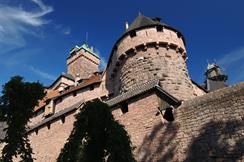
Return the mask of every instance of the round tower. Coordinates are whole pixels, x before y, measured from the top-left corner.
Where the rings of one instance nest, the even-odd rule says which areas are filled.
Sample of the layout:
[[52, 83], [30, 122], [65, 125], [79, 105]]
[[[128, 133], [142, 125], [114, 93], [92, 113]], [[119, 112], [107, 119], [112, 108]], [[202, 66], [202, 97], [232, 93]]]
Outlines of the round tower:
[[175, 29], [167, 25], [160, 22], [160, 18], [152, 19], [142, 15], [139, 15], [130, 26], [127, 25], [125, 33], [119, 39], [114, 46], [108, 63], [107, 72], [107, 79], [111, 82], [108, 82], [109, 86], [113, 85], [113, 92], [117, 95], [131, 89], [135, 86], [153, 79], [159, 79], [161, 87], [170, 94], [181, 100], [185, 100], [195, 96], [194, 88], [188, 74], [186, 63], [187, 58], [184, 39], [181, 33]]

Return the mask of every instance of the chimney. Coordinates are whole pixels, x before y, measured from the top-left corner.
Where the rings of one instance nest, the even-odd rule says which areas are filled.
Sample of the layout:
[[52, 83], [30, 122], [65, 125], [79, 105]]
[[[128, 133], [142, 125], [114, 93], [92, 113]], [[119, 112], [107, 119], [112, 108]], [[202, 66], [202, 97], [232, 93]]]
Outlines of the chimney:
[[155, 21], [158, 22], [162, 21], [161, 20], [161, 18], [157, 17], [156, 17], [152, 19]]

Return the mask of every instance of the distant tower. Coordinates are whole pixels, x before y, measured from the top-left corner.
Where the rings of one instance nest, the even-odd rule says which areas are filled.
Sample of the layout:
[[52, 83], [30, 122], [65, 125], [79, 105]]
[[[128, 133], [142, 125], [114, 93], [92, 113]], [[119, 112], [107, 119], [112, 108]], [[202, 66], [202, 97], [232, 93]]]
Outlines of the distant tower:
[[76, 45], [70, 52], [70, 54], [68, 58], [67, 59], [67, 73], [72, 75], [74, 78], [79, 77], [80, 79], [84, 79], [87, 78], [93, 74], [93, 73], [98, 72], [99, 69], [98, 68], [100, 62], [100, 58], [99, 57], [94, 51], [92, 47], [91, 48], [86, 44], [81, 45], [80, 47]]
[[223, 88], [227, 86], [226, 81], [228, 78], [228, 76], [222, 71], [221, 67], [216, 64], [208, 64], [207, 69], [205, 73], [206, 78], [205, 85], [205, 89], [210, 92], [218, 89]]
[[113, 47], [107, 67], [107, 88], [112, 90], [115, 95], [126, 92], [135, 86], [153, 79], [160, 79], [160, 86], [165, 90], [179, 99], [184, 100], [192, 98], [196, 95], [195, 91], [187, 70], [186, 63], [187, 58], [184, 39], [181, 33], [172, 27], [160, 22], [160, 18], [157, 17], [153, 19], [140, 14], [126, 30]]

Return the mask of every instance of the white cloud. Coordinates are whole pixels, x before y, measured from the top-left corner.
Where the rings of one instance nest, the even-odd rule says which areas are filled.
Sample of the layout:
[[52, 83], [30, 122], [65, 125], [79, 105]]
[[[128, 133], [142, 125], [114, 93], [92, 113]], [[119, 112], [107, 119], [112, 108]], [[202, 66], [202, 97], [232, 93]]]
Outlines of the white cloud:
[[26, 69], [32, 72], [40, 77], [45, 78], [43, 79], [47, 79], [51, 81], [52, 81], [56, 79], [57, 78], [53, 75], [43, 71], [30, 65], [25, 65]]
[[100, 68], [103, 70], [107, 65], [106, 59], [101, 56], [100, 57], [101, 61], [100, 64]]
[[28, 61], [30, 60], [30, 58], [36, 55], [37, 55], [40, 50], [36, 49], [27, 49], [20, 51], [17, 53], [11, 54], [13, 55], [7, 55], [9, 56], [5, 57], [2, 56], [3, 59], [0, 60], [0, 64], [1, 64], [8, 68], [13, 68], [11, 67], [22, 65]]
[[32, 28], [30, 27], [38, 27], [48, 23], [49, 22], [42, 17], [53, 11], [53, 7], [45, 5], [41, 0], [30, 0], [38, 7], [36, 10], [28, 11], [24, 10], [23, 8], [19, 7], [4, 5], [5, 4], [0, 5], [0, 50], [1, 48], [0, 54], [2, 54], [10, 51], [19, 47], [23, 47], [25, 44], [25, 40], [23, 34], [27, 34], [36, 35]]
[[226, 54], [221, 58], [217, 60], [217, 64], [221, 65], [227, 73], [229, 76], [229, 78], [230, 82], [235, 83], [239, 82], [244, 81], [244, 65], [243, 67], [244, 59], [244, 47], [242, 47], [240, 48], [232, 51]]
[[71, 29], [69, 28], [65, 28], [63, 31], [64, 36], [65, 35], [69, 35], [71, 33]]
[[59, 32], [64, 35], [69, 35], [71, 32], [71, 28], [69, 27], [63, 26], [65, 25], [57, 24], [59, 25], [55, 25], [55, 30]]
[[103, 69], [107, 66], [107, 62], [105, 58], [101, 55], [100, 51], [96, 48], [94, 49], [96, 54], [100, 57], [101, 60], [100, 61], [99, 69], [101, 70], [105, 70]]

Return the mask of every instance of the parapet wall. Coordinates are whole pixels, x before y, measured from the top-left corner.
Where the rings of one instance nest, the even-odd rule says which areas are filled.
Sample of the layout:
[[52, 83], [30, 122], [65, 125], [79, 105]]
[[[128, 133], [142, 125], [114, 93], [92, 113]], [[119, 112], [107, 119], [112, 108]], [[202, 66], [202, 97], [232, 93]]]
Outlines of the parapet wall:
[[[146, 93], [128, 101], [128, 112], [123, 114], [120, 108], [114, 109], [112, 112], [116, 120], [123, 124], [131, 137], [133, 144], [136, 148], [134, 152], [138, 161], [143, 162], [154, 162], [158, 161], [171, 162], [189, 162], [193, 161], [202, 162], [214, 162], [218, 161], [225, 162], [236, 162], [244, 157], [244, 125], [243, 121], [244, 117], [244, 82], [237, 85], [229, 87], [188, 100], [183, 102], [181, 106], [175, 109], [173, 113], [175, 121], [169, 122], [163, 119], [158, 110], [160, 98], [153, 92]], [[65, 117], [65, 121], [59, 119], [41, 128], [37, 132], [33, 131], [29, 136], [35, 157], [38, 161], [55, 161], [59, 153], [70, 133], [72, 129], [74, 120], [74, 114], [70, 114]]]
[[[212, 93], [197, 97], [191, 100], [184, 101], [183, 104], [174, 111], [174, 116], [175, 120], [173, 122], [161, 121], [159, 117], [155, 115], [156, 111], [155, 107], [145, 102], [145, 108], [144, 112], [145, 117], [142, 117], [141, 121], [148, 121], [144, 125], [137, 128], [139, 129], [133, 129], [131, 136], [139, 137], [143, 139], [139, 145], [137, 145], [136, 153], [138, 161], [147, 162], [158, 162], [156, 161], [170, 162], [240, 162], [244, 161], [244, 110], [244, 82], [237, 85], [225, 88]], [[131, 111], [141, 106], [134, 103], [135, 107], [131, 107]], [[136, 135], [135, 132], [147, 132], [146, 134]], [[143, 101], [138, 101], [138, 103], [143, 103]], [[150, 117], [145, 115], [150, 113]], [[126, 122], [120, 119], [120, 120], [126, 123], [131, 121]], [[146, 98], [142, 100], [146, 101]]]
[[184, 102], [177, 110], [177, 123], [179, 124], [179, 128], [177, 136], [177, 141], [179, 141], [179, 146], [177, 152], [179, 160], [187, 162], [190, 161], [206, 162], [217, 161], [224, 161], [229, 162], [233, 161], [244, 160], [244, 87], [244, 82], [239, 84], [216, 91]]

